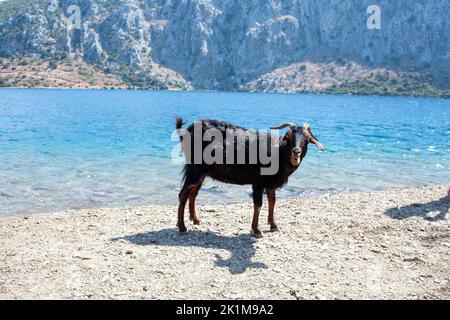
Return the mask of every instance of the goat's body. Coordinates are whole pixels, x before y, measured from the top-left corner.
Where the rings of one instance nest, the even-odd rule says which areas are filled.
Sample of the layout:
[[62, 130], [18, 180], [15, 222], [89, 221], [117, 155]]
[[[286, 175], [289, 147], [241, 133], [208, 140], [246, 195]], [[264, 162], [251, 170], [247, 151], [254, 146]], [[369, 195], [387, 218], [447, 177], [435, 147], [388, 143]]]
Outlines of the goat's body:
[[[180, 202], [178, 217], [178, 225], [181, 231], [187, 231], [184, 222], [184, 209], [188, 198], [190, 202], [190, 216], [194, 223], [200, 222], [195, 213], [195, 199], [205, 178], [208, 177], [221, 182], [238, 185], [252, 185], [255, 208], [254, 222], [251, 229], [257, 234], [261, 234], [257, 225], [259, 211], [262, 205], [262, 196], [265, 191], [269, 198], [269, 221], [272, 230], [278, 230], [273, 218], [273, 209], [275, 202], [275, 191], [287, 183], [289, 176], [297, 170], [298, 166], [292, 166], [288, 159], [288, 149], [285, 142], [281, 141], [280, 137], [266, 132], [257, 132], [225, 122], [214, 120], [201, 120], [196, 123], [201, 124], [201, 134], [210, 129], [218, 130], [225, 138], [227, 130], [233, 130], [245, 140], [245, 145], [237, 145], [236, 140], [217, 145], [223, 149], [223, 161], [219, 163], [207, 164], [203, 159], [199, 162], [195, 162], [194, 152], [185, 153], [187, 163], [184, 169], [183, 186], [179, 196]], [[250, 140], [260, 142], [263, 134], [268, 146], [266, 154], [272, 157], [270, 145], [275, 138], [279, 143], [277, 152], [279, 168], [274, 175], [262, 175], [260, 170], [269, 164], [263, 164], [257, 155], [256, 161], [250, 162]], [[194, 123], [187, 128], [188, 135], [184, 136], [183, 139], [190, 139], [190, 141], [182, 141], [183, 145], [188, 146], [194, 151], [194, 140], [201, 141], [201, 152], [213, 142], [209, 141], [203, 141], [202, 137], [195, 137], [200, 131], [196, 132]], [[234, 148], [234, 163], [227, 163], [226, 153], [228, 148]], [[239, 151], [245, 155], [245, 164], [237, 164], [236, 157]], [[176, 129], [182, 128], [183, 121], [178, 117]], [[307, 148], [306, 145], [301, 154], [302, 159], [306, 154]]]
[[[233, 144], [223, 144], [223, 155], [222, 164], [215, 163], [211, 164], [202, 163], [194, 164], [195, 160], [193, 155], [191, 155], [190, 164], [186, 164], [184, 171], [186, 180], [190, 171], [201, 171], [203, 176], [206, 176], [218, 181], [231, 184], [242, 185], [252, 185], [256, 183], [267, 185], [267, 187], [278, 188], [287, 183], [287, 178], [298, 168], [290, 167], [284, 162], [280, 160], [286, 158], [286, 151], [281, 144], [279, 150], [279, 159], [280, 167], [278, 171], [275, 175], [261, 176], [261, 169], [268, 166], [262, 164], [258, 156], [255, 162], [242, 164], [237, 164], [237, 155], [239, 151], [245, 154], [245, 160], [249, 162], [250, 156], [250, 139], [254, 139], [258, 140], [264, 135], [268, 145], [267, 156], [271, 156], [270, 142], [274, 139], [279, 139], [279, 137], [271, 135], [266, 132], [259, 132], [251, 131], [245, 128], [221, 121], [213, 120], [199, 120], [202, 124], [202, 135], [209, 129], [213, 128], [218, 130], [225, 135], [226, 130], [240, 130], [245, 140], [244, 150], [237, 150], [237, 144], [235, 140]], [[227, 163], [226, 152], [229, 147], [235, 149], [233, 163]], [[191, 141], [190, 143], [192, 151], [194, 149], [193, 140], [195, 136], [194, 127], [192, 123], [187, 129], [190, 135]], [[202, 152], [208, 145], [212, 142], [203, 142], [202, 147]]]

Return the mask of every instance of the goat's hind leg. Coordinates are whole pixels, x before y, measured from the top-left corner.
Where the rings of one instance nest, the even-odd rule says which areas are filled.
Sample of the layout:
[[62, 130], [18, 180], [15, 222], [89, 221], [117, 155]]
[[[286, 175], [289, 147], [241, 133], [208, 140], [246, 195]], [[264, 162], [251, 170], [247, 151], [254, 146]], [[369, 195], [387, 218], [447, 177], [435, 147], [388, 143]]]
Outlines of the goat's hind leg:
[[186, 204], [189, 196], [190, 190], [189, 186], [185, 184], [182, 189], [179, 195], [178, 219], [177, 226], [179, 229], [179, 233], [183, 233], [187, 231], [184, 220], [184, 213]]
[[178, 220], [177, 226], [182, 234], [187, 231], [184, 220], [184, 213], [186, 205], [192, 190], [196, 185], [198, 185], [201, 180], [202, 175], [198, 167], [194, 166], [187, 166], [185, 169], [186, 174], [185, 175], [185, 180], [183, 186], [179, 195]]
[[189, 204], [190, 220], [193, 221], [194, 225], [199, 225], [201, 222], [196, 213], [195, 202], [198, 195], [199, 191], [202, 186], [203, 182], [204, 179], [202, 178], [197, 185], [192, 188], [190, 192], [189, 199]]

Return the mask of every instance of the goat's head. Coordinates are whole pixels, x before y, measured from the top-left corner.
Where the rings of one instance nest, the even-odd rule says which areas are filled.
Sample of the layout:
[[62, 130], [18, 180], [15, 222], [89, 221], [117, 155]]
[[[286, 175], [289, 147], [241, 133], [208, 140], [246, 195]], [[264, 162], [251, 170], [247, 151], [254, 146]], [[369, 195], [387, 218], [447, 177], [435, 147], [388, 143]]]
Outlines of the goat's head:
[[288, 132], [284, 135], [283, 139], [286, 143], [288, 150], [288, 156], [290, 160], [292, 166], [297, 167], [300, 165], [302, 158], [302, 154], [305, 155], [307, 145], [311, 143], [315, 144], [320, 151], [326, 151], [326, 149], [319, 141], [312, 132], [312, 131], [309, 125], [305, 123], [303, 126], [297, 126], [295, 123], [291, 122], [270, 129], [281, 130], [288, 127]]

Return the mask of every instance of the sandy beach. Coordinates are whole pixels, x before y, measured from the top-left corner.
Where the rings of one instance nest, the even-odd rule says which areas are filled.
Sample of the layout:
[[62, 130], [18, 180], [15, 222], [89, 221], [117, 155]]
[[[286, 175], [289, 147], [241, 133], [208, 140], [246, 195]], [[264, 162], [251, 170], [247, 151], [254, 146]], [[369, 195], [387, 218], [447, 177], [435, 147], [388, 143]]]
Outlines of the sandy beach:
[[263, 240], [255, 240], [249, 235], [252, 207], [250, 200], [244, 203], [212, 206], [199, 204], [200, 227], [188, 223], [189, 232], [181, 237], [175, 228], [176, 206], [159, 206], [73, 210], [56, 213], [0, 218], [0, 299], [370, 299], [450, 299], [450, 236], [449, 215], [450, 201], [445, 198], [448, 186], [441, 186], [368, 193], [338, 194], [278, 201], [276, 213], [281, 232], [268, 233], [266, 223], [266, 204], [260, 221], [265, 231]]

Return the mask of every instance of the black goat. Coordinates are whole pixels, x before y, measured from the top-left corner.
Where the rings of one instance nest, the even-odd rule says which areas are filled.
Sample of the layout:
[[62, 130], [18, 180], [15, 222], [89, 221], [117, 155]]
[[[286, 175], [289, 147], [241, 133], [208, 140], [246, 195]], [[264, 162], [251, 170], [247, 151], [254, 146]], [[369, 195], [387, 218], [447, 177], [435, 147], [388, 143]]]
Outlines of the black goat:
[[[310, 129], [309, 125], [298, 126], [294, 123], [287, 123], [273, 129], [281, 130], [288, 127], [287, 133], [283, 136], [274, 135], [270, 133], [252, 131], [225, 122], [213, 120], [201, 120], [193, 123], [185, 130], [180, 128], [186, 123], [177, 116], [176, 125], [186, 160], [184, 171], [183, 184], [179, 197], [178, 222], [179, 232], [187, 231], [184, 221], [184, 213], [186, 204], [189, 199], [190, 218], [195, 225], [201, 223], [195, 212], [195, 200], [206, 176], [222, 182], [240, 185], [252, 185], [253, 192], [254, 212], [252, 227], [252, 233], [258, 238], [263, 237], [258, 225], [258, 221], [263, 199], [263, 193], [267, 193], [269, 204], [269, 214], [268, 221], [271, 231], [278, 231], [278, 227], [274, 220], [274, 209], [276, 198], [276, 190], [286, 184], [290, 175], [297, 170], [306, 154], [309, 142], [315, 144], [321, 152], [326, 150], [319, 142]], [[262, 174], [262, 169], [269, 169], [269, 164], [257, 155], [261, 155], [255, 150], [261, 150], [265, 145], [268, 157], [272, 157], [272, 161], [276, 160], [278, 167], [276, 171], [269, 174]], [[209, 150], [215, 161], [206, 161], [203, 153]], [[234, 138], [221, 140], [217, 136], [227, 137], [227, 132], [234, 132]], [[258, 149], [251, 150], [251, 142], [256, 142]], [[239, 153], [245, 156], [245, 160], [241, 157], [239, 162]], [[244, 140], [244, 144], [238, 142]]]

